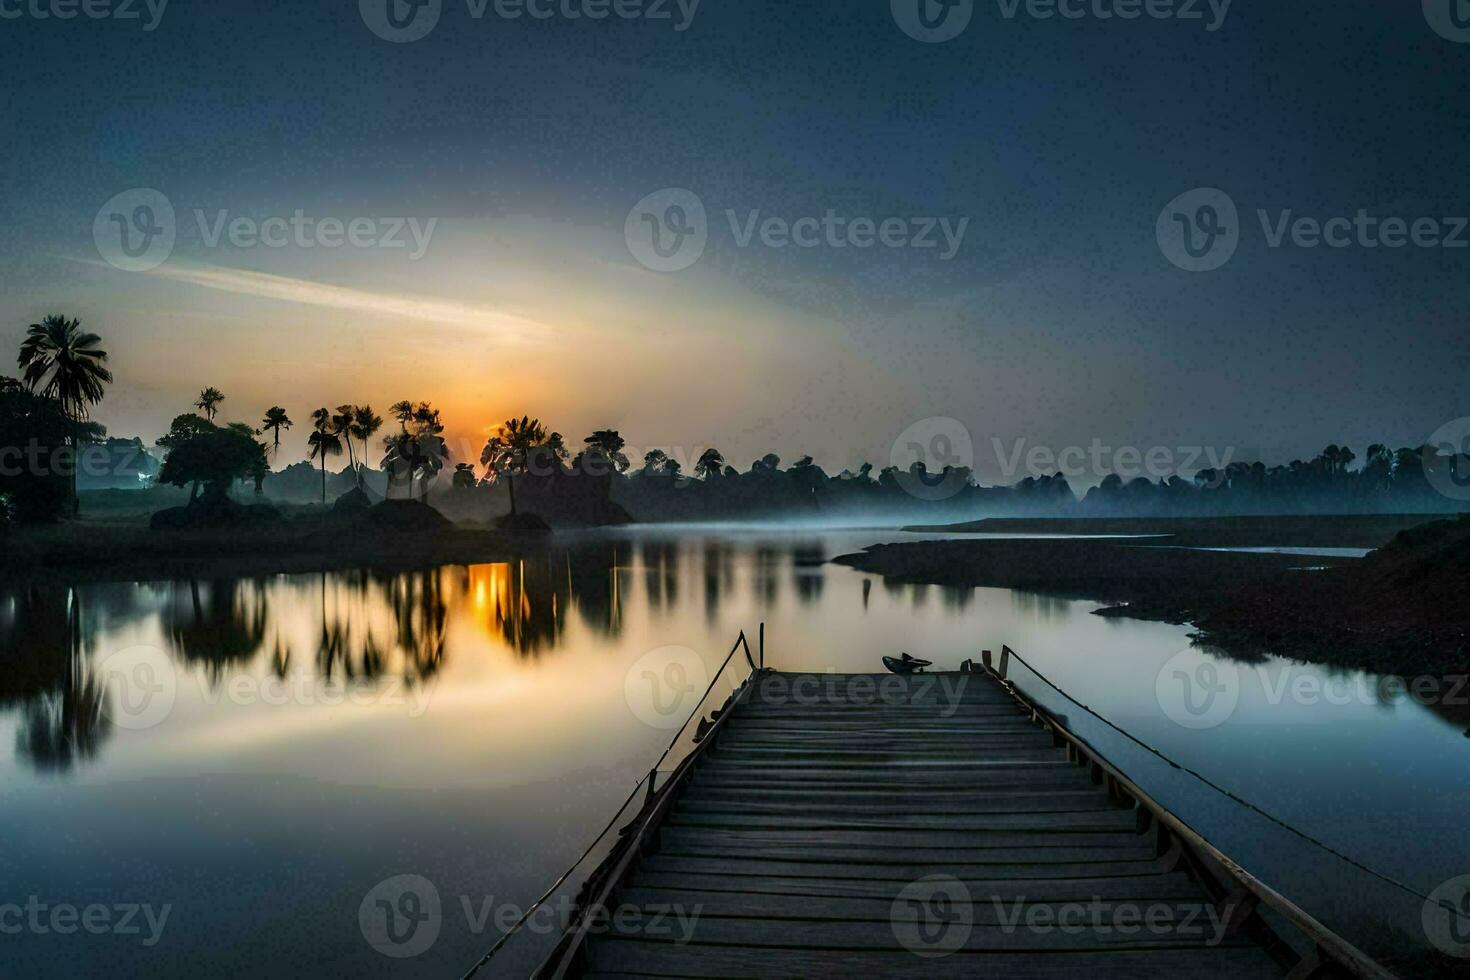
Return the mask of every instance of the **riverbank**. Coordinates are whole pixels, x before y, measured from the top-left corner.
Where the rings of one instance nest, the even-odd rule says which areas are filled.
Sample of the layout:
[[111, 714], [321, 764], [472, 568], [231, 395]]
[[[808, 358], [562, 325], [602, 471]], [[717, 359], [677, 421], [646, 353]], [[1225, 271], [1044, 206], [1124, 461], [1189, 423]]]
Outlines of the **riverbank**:
[[[1466, 643], [1470, 633], [1470, 518], [1430, 522], [1377, 539], [1396, 525], [1398, 519], [1299, 519], [1232, 519], [1192, 523], [1164, 539], [975, 539], [879, 545], [833, 561], [898, 582], [1016, 589], [1105, 603], [1099, 614], [1197, 625], [1200, 639], [1247, 659], [1267, 653], [1387, 673], [1462, 672], [1467, 669]], [[973, 528], [999, 533], [1050, 533], [1147, 533], [1171, 522], [981, 522]], [[1363, 559], [1191, 550], [1198, 547], [1324, 547], [1383, 546]], [[1276, 521], [1299, 522], [1294, 538], [1260, 539]]]
[[87, 519], [13, 530], [0, 541], [6, 559], [0, 563], [0, 581], [63, 581], [67, 583], [195, 578], [235, 578], [334, 570], [359, 567], [399, 570], [453, 563], [468, 564], [505, 561], [544, 538], [464, 524], [410, 528], [378, 526], [360, 518], [344, 518], [314, 509], [304, 509], [280, 520], [212, 528], [150, 529], [146, 517]]
[[954, 534], [1167, 535], [1169, 540], [1150, 542], [1182, 547], [1376, 548], [1388, 543], [1398, 533], [1434, 520], [1455, 518], [1454, 514], [1373, 515], [1312, 515], [1200, 518], [1139, 518], [991, 519], [947, 525], [914, 525], [903, 528], [907, 531]]

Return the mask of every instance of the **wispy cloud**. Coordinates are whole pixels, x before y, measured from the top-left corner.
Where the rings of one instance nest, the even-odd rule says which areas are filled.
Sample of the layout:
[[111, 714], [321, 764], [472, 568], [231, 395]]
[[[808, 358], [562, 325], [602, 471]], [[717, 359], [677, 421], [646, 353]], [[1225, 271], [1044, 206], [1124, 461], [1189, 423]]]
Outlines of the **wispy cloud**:
[[[461, 303], [402, 293], [382, 293], [257, 272], [210, 265], [192, 265], [169, 262], [145, 274], [223, 292], [464, 328], [493, 331], [496, 339], [507, 341], [526, 341], [546, 336], [551, 331], [545, 324], [514, 314]], [[105, 263], [83, 259], [88, 264], [101, 266]]]

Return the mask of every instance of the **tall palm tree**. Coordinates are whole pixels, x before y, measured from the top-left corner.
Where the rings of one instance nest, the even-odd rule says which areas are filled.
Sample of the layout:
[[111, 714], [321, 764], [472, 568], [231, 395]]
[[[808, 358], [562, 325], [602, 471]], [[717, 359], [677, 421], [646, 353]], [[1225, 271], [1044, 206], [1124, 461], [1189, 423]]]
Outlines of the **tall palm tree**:
[[273, 433], [274, 439], [274, 453], [279, 454], [281, 428], [290, 429], [293, 424], [285, 409], [277, 405], [267, 410], [263, 420], [262, 433], [269, 432]]
[[[21, 346], [18, 361], [24, 383], [36, 394], [56, 400], [74, 430], [69, 439], [74, 451], [82, 435], [81, 424], [88, 419], [90, 407], [102, 401], [105, 385], [112, 383], [113, 375], [104, 365], [109, 355], [100, 347], [101, 339], [97, 334], [83, 331], [79, 320], [50, 314], [38, 324], [31, 324]], [[73, 465], [71, 476], [73, 514], [79, 511], [76, 469]]]
[[202, 390], [194, 406], [202, 411], [207, 419], [213, 423], [218, 410], [217, 405], [225, 399], [224, 394], [217, 388], [210, 386]]
[[360, 477], [358, 477], [352, 438], [352, 431], [355, 415], [355, 407], [349, 404], [345, 404], [338, 407], [335, 414], [331, 415], [331, 423], [334, 433], [340, 437], [345, 437], [346, 446], [349, 457], [349, 466], [353, 473], [356, 480], [360, 485]]
[[[370, 405], [364, 405], [355, 407], [351, 429], [351, 434], [362, 441], [364, 452], [364, 459], [366, 464], [369, 441], [381, 428], [384, 423], [384, 419], [374, 413]], [[362, 479], [359, 475], [359, 487]]]
[[319, 408], [312, 413], [314, 430], [309, 439], [309, 458], [321, 460], [322, 504], [326, 504], [326, 460], [328, 456], [340, 456], [342, 452], [341, 440], [333, 428], [332, 416], [327, 408]]
[[527, 470], [532, 450], [548, 442], [548, 432], [538, 419], [533, 420], [526, 416], [520, 419], [510, 418], [500, 426], [496, 434], [489, 439], [481, 454], [481, 463], [496, 475], [505, 475], [509, 482], [509, 492], [512, 516], [517, 514], [514, 473]]
[[412, 402], [405, 400], [401, 400], [390, 406], [390, 411], [395, 419], [400, 422], [401, 430], [406, 432], [408, 422], [412, 420], [415, 412], [415, 407]]
[[695, 475], [705, 479], [716, 477], [720, 474], [725, 463], [723, 455], [716, 448], [711, 448], [704, 451], [695, 464]]

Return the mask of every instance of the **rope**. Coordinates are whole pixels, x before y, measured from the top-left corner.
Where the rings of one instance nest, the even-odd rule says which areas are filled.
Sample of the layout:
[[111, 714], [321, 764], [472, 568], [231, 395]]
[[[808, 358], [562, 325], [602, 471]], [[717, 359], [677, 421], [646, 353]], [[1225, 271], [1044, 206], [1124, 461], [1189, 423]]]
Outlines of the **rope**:
[[1211, 780], [1197, 771], [1175, 761], [1073, 697], [1054, 683], [1013, 650], [1009, 654], [1044, 683], [1070, 702], [1168, 765], [1193, 777], [1211, 789], [1343, 861], [1390, 885], [1427, 902], [1431, 902], [1469, 921], [1470, 914], [1454, 907], [1446, 901], [1438, 900], [1389, 875], [1379, 872], [1315, 837], [1295, 827]]
[[612, 818], [576, 860], [550, 887], [545, 893], [532, 904], [510, 929], [505, 932], [482, 958], [464, 974], [461, 980], [467, 980], [476, 973], [481, 966], [485, 965], [510, 937], [516, 933], [536, 910], [565, 882], [572, 873], [587, 857], [607, 833], [616, 823], [619, 817], [637, 794], [639, 790], [652, 774], [651, 770], [650, 773], [640, 778], [629, 795], [615, 812]]
[[646, 775], [639, 779], [628, 796], [617, 809], [610, 820], [582, 853], [552, 885], [525, 912], [463, 976], [460, 980], [467, 980], [491, 959], [545, 901], [551, 897], [590, 854], [613, 826], [643, 785], [655, 779], [657, 771], [678, 742], [692, 720], [700, 714], [700, 708], [713, 689], [736, 652], [744, 645], [748, 662], [750, 658], [750, 649], [743, 630], [704, 693], [696, 704], [694, 710], [682, 725], [660, 757]]

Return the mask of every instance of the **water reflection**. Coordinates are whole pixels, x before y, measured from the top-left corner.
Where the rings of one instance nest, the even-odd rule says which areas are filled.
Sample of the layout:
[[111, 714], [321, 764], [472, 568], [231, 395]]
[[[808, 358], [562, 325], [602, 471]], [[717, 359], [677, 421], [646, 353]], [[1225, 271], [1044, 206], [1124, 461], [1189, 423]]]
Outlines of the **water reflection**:
[[[530, 660], [559, 649], [572, 614], [589, 631], [612, 640], [624, 631], [626, 597], [635, 589], [641, 612], [656, 618], [679, 615], [686, 581], [703, 579], [692, 593], [711, 627], [736, 595], [742, 568], [750, 600], [761, 609], [776, 606], [788, 594], [802, 607], [820, 605], [826, 592], [828, 548], [818, 539], [736, 541], [653, 536], [639, 540], [588, 535], [567, 545], [505, 563], [388, 573], [364, 569], [319, 574], [84, 587], [33, 586], [0, 595], [0, 706], [18, 709], [17, 756], [38, 770], [64, 770], [97, 755], [110, 730], [105, 709], [106, 686], [97, 675], [97, 664], [121, 641], [97, 641], [153, 627], [180, 669], [197, 674], [204, 688], [217, 693], [241, 672], [262, 672], [283, 680], [298, 670], [325, 684], [362, 689], [390, 677], [417, 686], [437, 675], [450, 656], [452, 630], [463, 623]], [[886, 585], [917, 608], [928, 600], [928, 587]], [[945, 589], [944, 606], [960, 610], [973, 598], [973, 589]], [[863, 607], [867, 608], [872, 579], [863, 578]]]
[[[1368, 694], [1343, 706], [1272, 697], [1299, 678], [1337, 680], [1334, 672], [1239, 656], [1243, 692], [1236, 716], [1208, 739], [1161, 716], [1154, 678], [1188, 640], [1186, 628], [1090, 615], [1093, 604], [1017, 591], [907, 585], [823, 562], [895, 536], [629, 530], [557, 537], [555, 546], [514, 563], [76, 587], [33, 586], [0, 593], [0, 841], [0, 877], [20, 889], [56, 888], [59, 874], [130, 900], [181, 903], [171, 948], [204, 963], [234, 954], [239, 973], [256, 952], [314, 964], [329, 946], [332, 962], [367, 974], [383, 964], [357, 934], [355, 911], [366, 888], [406, 869], [433, 879], [446, 895], [501, 893], [526, 903], [567, 866], [664, 746], [670, 733], [642, 721], [623, 698], [627, 674], [649, 650], [674, 643], [719, 663], [736, 631], [767, 621], [767, 661], [783, 669], [876, 670], [879, 655], [903, 649], [948, 666], [1008, 642], [1058, 683], [1182, 761], [1313, 830], [1327, 831], [1391, 871], [1418, 880], [1448, 862], [1463, 865], [1464, 709]], [[155, 646], [179, 672], [178, 701], [164, 723], [140, 732], [108, 719], [114, 683], [102, 660], [135, 645]], [[119, 954], [37, 945], [29, 962], [125, 977], [158, 975], [147, 950]], [[1251, 866], [1284, 866], [1259, 829], [1184, 796], [1178, 798]], [[448, 930], [411, 975], [459, 973], [483, 951], [485, 936]], [[288, 932], [256, 918], [258, 894], [297, 895]], [[1177, 777], [1113, 742], [1127, 768], [1169, 793]], [[250, 935], [222, 953], [216, 939], [223, 929]], [[1311, 894], [1313, 885], [1290, 879], [1292, 894]], [[139, 856], [157, 870], [137, 875]], [[249, 696], [228, 695], [242, 681]]]

